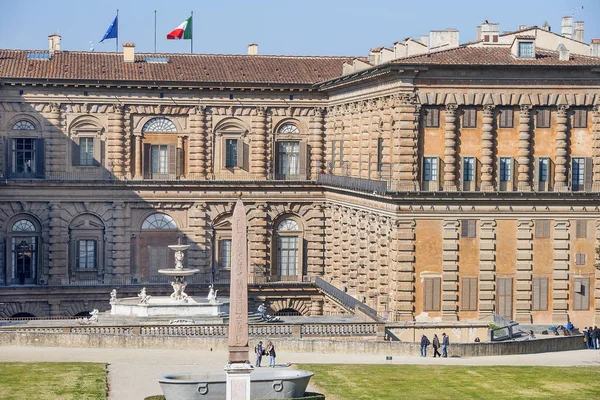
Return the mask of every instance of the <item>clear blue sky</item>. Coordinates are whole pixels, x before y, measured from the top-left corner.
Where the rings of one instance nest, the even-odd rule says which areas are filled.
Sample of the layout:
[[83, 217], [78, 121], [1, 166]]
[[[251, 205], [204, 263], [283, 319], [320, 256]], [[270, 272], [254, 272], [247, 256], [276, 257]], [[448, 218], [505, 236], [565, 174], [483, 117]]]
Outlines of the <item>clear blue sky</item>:
[[166, 34], [174, 29], [194, 11], [194, 53], [246, 53], [248, 43], [258, 42], [260, 54], [328, 55], [366, 55], [369, 49], [380, 46], [390, 46], [393, 42], [410, 36], [415, 37], [435, 29], [455, 28], [460, 30], [460, 43], [474, 39], [477, 25], [486, 19], [500, 23], [501, 31], [518, 29], [519, 25], [541, 25], [548, 20], [554, 32], [560, 32], [560, 17], [575, 12], [575, 20], [585, 20], [585, 41], [589, 43], [591, 38], [600, 38], [600, 0], [400, 0], [298, 0], [294, 1], [284, 0], [132, 0], [128, 1], [106, 0], [0, 0], [0, 48], [23, 49], [47, 49], [47, 34], [58, 33], [62, 36], [62, 50], [88, 50], [92, 40], [96, 51], [115, 51], [114, 39], [98, 44], [119, 8], [119, 48], [123, 42], [136, 42], [136, 51], [152, 52], [154, 45], [154, 10], [157, 10], [157, 52], [189, 52], [189, 41], [167, 41]]

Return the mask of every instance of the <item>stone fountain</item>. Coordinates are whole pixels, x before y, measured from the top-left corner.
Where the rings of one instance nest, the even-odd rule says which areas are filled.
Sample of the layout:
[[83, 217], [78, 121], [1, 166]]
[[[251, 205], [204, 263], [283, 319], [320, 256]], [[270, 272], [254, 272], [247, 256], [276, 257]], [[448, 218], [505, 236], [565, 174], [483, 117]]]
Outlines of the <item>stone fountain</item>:
[[158, 273], [175, 278], [171, 283], [174, 292], [168, 297], [164, 296], [151, 296], [146, 293], [146, 288], [143, 288], [138, 297], [118, 299], [115, 289], [111, 295], [111, 315], [120, 316], [153, 317], [185, 317], [208, 316], [222, 316], [229, 312], [229, 299], [225, 298], [218, 299], [211, 284], [209, 295], [205, 298], [189, 296], [185, 293], [186, 283], [185, 278], [199, 272], [199, 270], [184, 268], [183, 262], [184, 258], [184, 252], [191, 246], [179, 243], [179, 244], [167, 246], [175, 252], [175, 268], [159, 269]]

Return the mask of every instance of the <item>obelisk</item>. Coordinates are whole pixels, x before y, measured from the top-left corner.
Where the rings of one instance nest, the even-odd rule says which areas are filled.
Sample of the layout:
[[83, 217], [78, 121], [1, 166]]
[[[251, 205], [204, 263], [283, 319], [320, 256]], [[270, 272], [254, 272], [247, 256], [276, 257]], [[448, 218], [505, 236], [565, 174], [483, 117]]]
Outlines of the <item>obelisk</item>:
[[226, 400], [250, 400], [250, 374], [254, 368], [249, 362], [248, 331], [248, 264], [246, 212], [242, 201], [240, 191], [234, 210], [232, 220], [232, 259], [230, 293], [230, 314], [228, 334], [228, 345], [229, 351], [228, 364], [225, 368], [226, 376]]

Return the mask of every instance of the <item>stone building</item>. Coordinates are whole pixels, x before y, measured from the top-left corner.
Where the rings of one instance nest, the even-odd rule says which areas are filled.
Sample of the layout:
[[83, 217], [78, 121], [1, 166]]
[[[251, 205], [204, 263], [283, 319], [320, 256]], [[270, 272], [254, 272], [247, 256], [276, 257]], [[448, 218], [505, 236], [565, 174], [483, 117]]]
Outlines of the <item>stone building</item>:
[[197, 283], [227, 282], [230, 264], [231, 215], [237, 191], [243, 191], [248, 217], [251, 282], [277, 282], [282, 289], [270, 302], [273, 311], [294, 310], [306, 316], [336, 311], [336, 305], [297, 285], [318, 276], [370, 306], [390, 321], [464, 321], [494, 313], [526, 323], [600, 324], [600, 272], [596, 248], [600, 230], [600, 40], [583, 43], [583, 23], [564, 20], [561, 35], [543, 25], [500, 34], [498, 24], [482, 23], [476, 41], [459, 45], [457, 30], [440, 31], [371, 50], [368, 57], [307, 57], [258, 55], [254, 44], [247, 55], [135, 54], [135, 44], [125, 42], [123, 53], [60, 51], [60, 36], [51, 34], [49, 51], [0, 50], [0, 133], [2, 137], [0, 199], [0, 298], [2, 315], [74, 315], [92, 308], [107, 309], [107, 287], [160, 283], [157, 270], [173, 262], [165, 246], [181, 238], [191, 245], [187, 265], [202, 270]]

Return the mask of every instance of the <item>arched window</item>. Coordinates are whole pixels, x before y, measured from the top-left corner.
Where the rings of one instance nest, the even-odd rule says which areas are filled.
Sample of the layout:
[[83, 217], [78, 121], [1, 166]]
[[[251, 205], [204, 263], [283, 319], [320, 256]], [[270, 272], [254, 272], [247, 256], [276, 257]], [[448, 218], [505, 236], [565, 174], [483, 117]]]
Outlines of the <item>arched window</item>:
[[162, 117], [158, 117], [151, 119], [145, 123], [142, 129], [142, 134], [147, 132], [152, 133], [168, 133], [177, 131], [176, 127], [173, 122], [166, 118]]
[[278, 274], [281, 280], [293, 280], [301, 274], [301, 238], [298, 223], [291, 219], [285, 219], [277, 225], [276, 232], [277, 266]]
[[299, 134], [300, 132], [297, 126], [295, 125], [290, 123], [286, 123], [279, 128], [278, 133], [281, 134]]
[[13, 125], [12, 130], [36, 130], [35, 125], [29, 121], [27, 120], [19, 120]]
[[26, 219], [19, 219], [12, 225], [8, 233], [9, 255], [7, 277], [7, 283], [21, 285], [37, 283], [37, 252], [39, 236], [39, 230], [33, 222]]
[[169, 216], [165, 214], [161, 213], [155, 213], [146, 218], [142, 225], [142, 230], [174, 230], [177, 228], [175, 223], [173, 219]]

